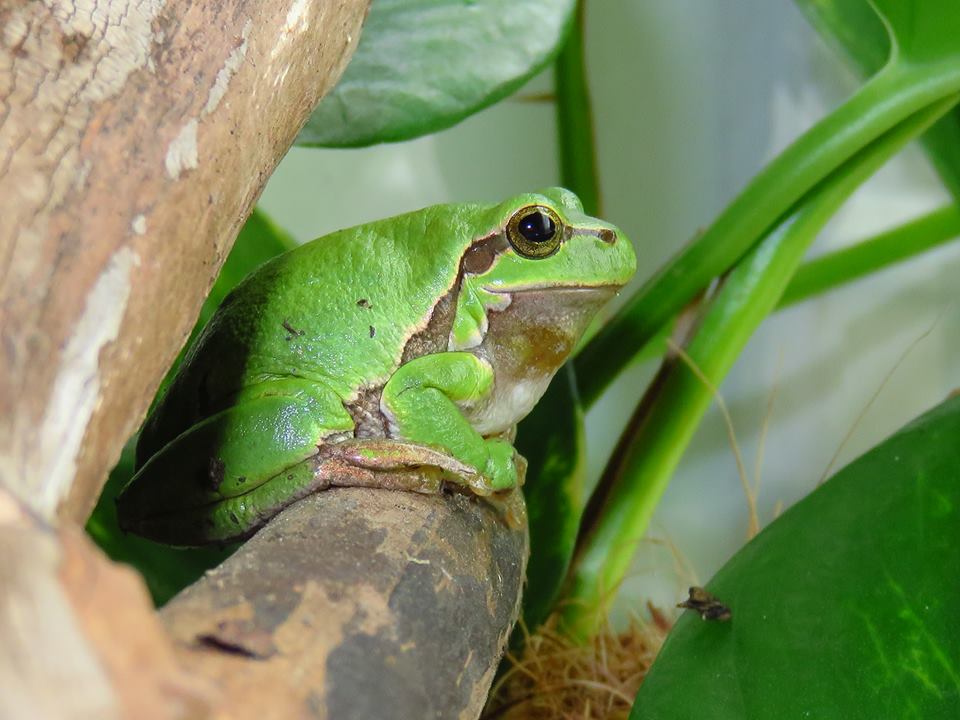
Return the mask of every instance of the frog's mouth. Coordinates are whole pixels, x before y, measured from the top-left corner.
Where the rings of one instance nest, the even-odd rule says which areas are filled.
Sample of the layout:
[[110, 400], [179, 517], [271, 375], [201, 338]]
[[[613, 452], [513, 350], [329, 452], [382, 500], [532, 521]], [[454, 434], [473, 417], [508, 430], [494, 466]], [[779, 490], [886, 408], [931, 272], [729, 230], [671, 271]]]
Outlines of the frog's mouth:
[[602, 304], [615, 295], [623, 286], [619, 284], [604, 285], [580, 286], [576, 285], [536, 286], [517, 286], [508, 288], [500, 287], [490, 287], [484, 286], [484, 290], [495, 295], [510, 296], [517, 294], [540, 294], [548, 297], [565, 293], [575, 293], [596, 294]]

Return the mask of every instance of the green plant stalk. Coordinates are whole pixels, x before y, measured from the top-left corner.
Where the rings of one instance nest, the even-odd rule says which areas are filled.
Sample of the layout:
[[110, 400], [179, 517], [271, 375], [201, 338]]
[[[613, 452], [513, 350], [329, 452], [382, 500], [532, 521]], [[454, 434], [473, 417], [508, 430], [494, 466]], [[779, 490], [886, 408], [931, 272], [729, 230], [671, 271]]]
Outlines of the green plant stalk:
[[596, 159], [592, 106], [587, 83], [584, 56], [584, 4], [582, 0], [577, 3], [570, 32], [555, 62], [556, 112], [561, 184], [576, 193], [579, 197], [587, 214], [597, 216], [601, 215], [601, 204]]
[[944, 244], [960, 236], [960, 205], [950, 204], [907, 223], [801, 265], [785, 291], [777, 308], [783, 308], [853, 281], [866, 275]]
[[659, 330], [710, 282], [733, 266], [740, 258], [785, 217], [786, 213], [811, 189], [865, 147], [914, 114], [960, 91], [960, 58], [933, 64], [889, 64], [861, 87], [846, 103], [816, 124], [759, 173], [715, 221], [710, 228], [654, 274], [574, 359], [584, 405], [588, 409], [612, 380]]
[[958, 96], [952, 96], [918, 112], [859, 153], [824, 181], [772, 232], [735, 267], [709, 307], [686, 352], [707, 382], [695, 375], [685, 363], [676, 358], [668, 361], [645, 413], [622, 457], [592, 525], [582, 528], [581, 542], [571, 568], [565, 601], [561, 606], [563, 629], [574, 638], [584, 642], [597, 630], [648, 526], [651, 516], [717, 388], [762, 320], [773, 310], [810, 244], [826, 222], [859, 185], [911, 139], [921, 133], [955, 104]]

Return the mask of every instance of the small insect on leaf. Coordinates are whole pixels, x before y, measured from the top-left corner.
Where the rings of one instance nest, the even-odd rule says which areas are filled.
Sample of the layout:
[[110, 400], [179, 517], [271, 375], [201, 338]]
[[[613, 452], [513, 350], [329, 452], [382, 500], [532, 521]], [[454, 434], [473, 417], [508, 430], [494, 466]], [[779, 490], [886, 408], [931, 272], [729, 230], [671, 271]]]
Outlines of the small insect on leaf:
[[732, 611], [711, 594], [701, 587], [693, 586], [688, 589], [689, 597], [676, 607], [694, 610], [699, 613], [702, 619], [722, 622], [729, 621], [732, 616]]
[[290, 324], [288, 320], [284, 320], [282, 323], [282, 327], [290, 334], [285, 338], [288, 342], [296, 336], [303, 336], [306, 332], [303, 330], [299, 330], [294, 327]]

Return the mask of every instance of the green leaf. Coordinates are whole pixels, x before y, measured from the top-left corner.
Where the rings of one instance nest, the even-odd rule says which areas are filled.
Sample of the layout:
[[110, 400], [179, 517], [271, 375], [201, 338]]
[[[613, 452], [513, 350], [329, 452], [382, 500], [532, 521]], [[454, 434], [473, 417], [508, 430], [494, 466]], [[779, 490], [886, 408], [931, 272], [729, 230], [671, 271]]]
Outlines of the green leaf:
[[334, 90], [322, 100], [297, 139], [299, 145], [352, 147], [410, 139], [445, 128], [509, 95], [544, 67], [557, 52], [573, 10], [576, 0], [374, 0], [353, 58]]
[[579, 2], [568, 34], [554, 65], [558, 152], [560, 168], [560, 184], [576, 193], [580, 200], [586, 213], [595, 216], [601, 216], [601, 200], [592, 105], [586, 73], [584, 50], [584, 2]]
[[694, 613], [686, 612], [673, 629], [636, 698], [630, 720], [792, 718], [844, 719], [867, 718], [960, 718], [960, 443], [960, 398], [953, 398], [921, 417], [847, 467], [778, 519], [741, 550], [706, 587], [734, 613], [729, 623], [704, 622]]
[[[874, 75], [887, 61], [891, 42], [882, 23], [866, 0], [796, 0], [797, 4], [820, 34], [839, 48], [864, 76]], [[943, 118], [925, 134], [921, 141], [930, 159], [955, 199], [960, 200], [960, 110], [956, 110]], [[898, 33], [927, 53], [949, 51], [957, 39], [949, 33], [958, 31], [954, 24], [958, 15], [956, 6], [949, 3], [927, 1], [927, 5], [933, 8], [934, 15], [921, 18], [922, 31], [933, 38], [921, 37], [918, 42], [910, 39], [909, 22], [900, 21]], [[913, 3], [898, 2], [886, 12], [912, 12]]]
[[882, 22], [867, 0], [794, 0], [816, 30], [850, 59], [864, 76], [874, 75], [887, 61], [890, 51], [890, 39]]
[[[160, 606], [181, 589], [195, 581], [205, 570], [219, 563], [232, 552], [232, 548], [217, 549], [209, 548], [186, 549], [174, 548], [123, 533], [118, 526], [115, 508], [115, 498], [134, 474], [136, 435], [127, 442], [117, 466], [112, 471], [86, 527], [87, 532], [111, 559], [132, 565], [142, 574], [155, 603]], [[158, 398], [175, 373], [185, 352], [227, 294], [249, 273], [268, 259], [296, 245], [289, 235], [274, 225], [264, 213], [255, 209], [241, 230], [202, 309], [190, 339], [161, 384]]]
[[901, 63], [935, 63], [956, 54], [960, 32], [960, 15], [955, 0], [871, 0], [872, 5], [883, 18], [894, 40], [894, 52], [890, 61]]
[[576, 379], [571, 365], [567, 364], [557, 375], [533, 412], [519, 425], [516, 446], [529, 463], [527, 476], [523, 489], [527, 504], [531, 552], [527, 568], [527, 582], [523, 600], [523, 616], [527, 629], [532, 631], [544, 621], [556, 602], [573, 551], [583, 506], [582, 487], [585, 469], [585, 444], [583, 411], [577, 394]]

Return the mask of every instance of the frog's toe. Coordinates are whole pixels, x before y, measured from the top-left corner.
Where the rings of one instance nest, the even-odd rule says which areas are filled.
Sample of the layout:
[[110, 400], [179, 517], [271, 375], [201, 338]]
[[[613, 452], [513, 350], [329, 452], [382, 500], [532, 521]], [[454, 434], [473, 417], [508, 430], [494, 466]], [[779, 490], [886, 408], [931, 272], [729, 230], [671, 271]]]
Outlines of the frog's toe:
[[489, 482], [490, 490], [494, 492], [510, 489], [517, 485], [517, 468], [515, 460], [515, 450], [511, 444], [501, 439], [492, 439], [487, 441], [489, 456], [484, 473]]

